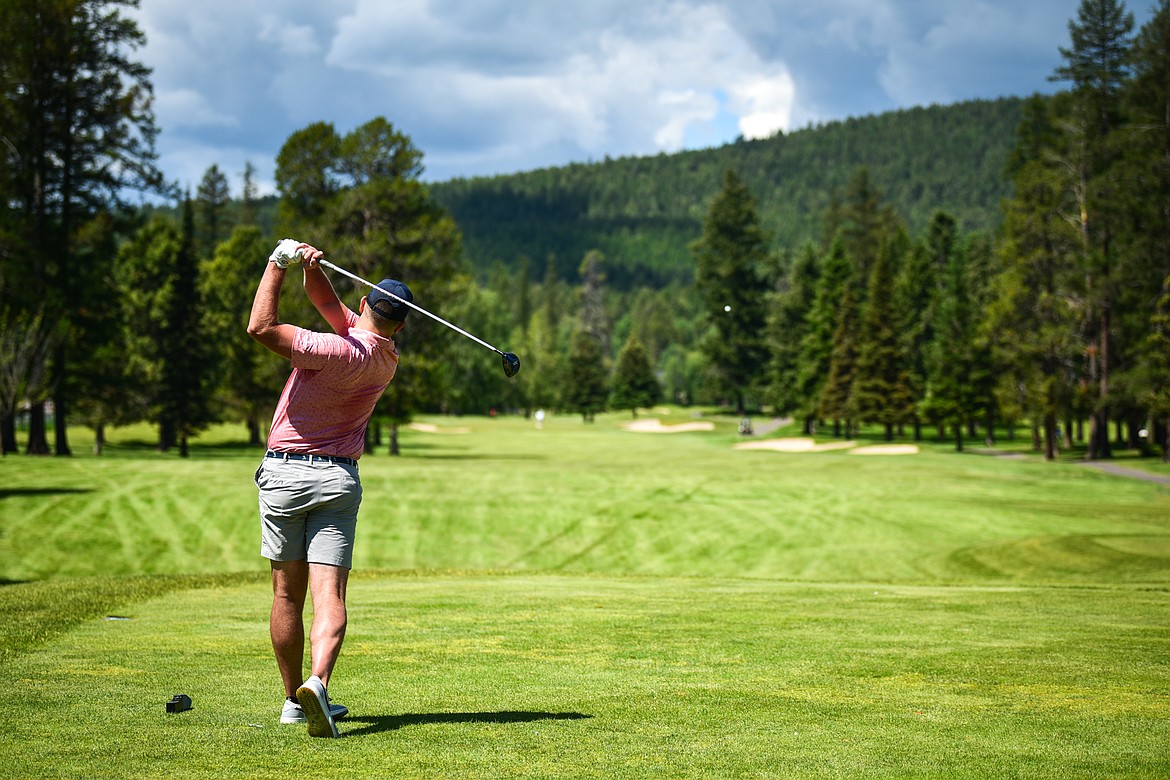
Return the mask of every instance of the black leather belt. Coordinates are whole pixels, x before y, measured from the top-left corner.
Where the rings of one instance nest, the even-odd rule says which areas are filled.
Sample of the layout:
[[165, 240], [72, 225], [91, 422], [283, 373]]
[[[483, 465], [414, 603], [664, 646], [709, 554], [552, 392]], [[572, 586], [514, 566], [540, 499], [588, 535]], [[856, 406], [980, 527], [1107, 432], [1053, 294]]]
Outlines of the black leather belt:
[[324, 461], [356, 467], [358, 464], [356, 459], [345, 457], [328, 455], [312, 454], [288, 453], [268, 450], [265, 457], [287, 460], [314, 462], [315, 461]]

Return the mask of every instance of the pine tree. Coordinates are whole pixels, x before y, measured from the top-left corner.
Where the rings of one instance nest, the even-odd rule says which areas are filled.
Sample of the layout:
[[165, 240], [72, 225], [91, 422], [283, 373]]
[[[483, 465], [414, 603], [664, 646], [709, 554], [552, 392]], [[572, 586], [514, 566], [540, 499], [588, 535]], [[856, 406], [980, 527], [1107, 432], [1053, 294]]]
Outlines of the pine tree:
[[636, 335], [631, 334], [622, 349], [615, 369], [610, 397], [610, 407], [619, 410], [629, 409], [636, 418], [638, 408], [648, 408], [657, 403], [661, 395], [661, 390], [645, 349]]
[[1170, 275], [1163, 282], [1162, 291], [1153, 315], [1150, 320], [1150, 328], [1147, 340], [1149, 355], [1147, 366], [1148, 378], [1144, 400], [1148, 405], [1155, 421], [1160, 419], [1162, 424], [1160, 434], [1155, 434], [1161, 443], [1163, 460], [1170, 463]]
[[[137, 0], [70, 0], [48, 3], [38, 0], [8, 0], [0, 5], [0, 51], [4, 52], [0, 90], [0, 134], [9, 150], [1, 179], [3, 202], [13, 210], [14, 240], [21, 248], [20, 284], [5, 292], [20, 296], [6, 301], [30, 313], [47, 301], [67, 337], [57, 340], [51, 363], [56, 455], [68, 455], [67, 415], [75, 399], [67, 394], [75, 352], [70, 326], [72, 303], [87, 292], [78, 288], [72, 253], [79, 229], [96, 214], [122, 206], [125, 193], [133, 189], [161, 191], [161, 176], [155, 167], [155, 128], [149, 68], [132, 60], [132, 53], [146, 41], [134, 20], [122, 12], [138, 6]], [[28, 449], [30, 453], [48, 454], [43, 401], [32, 406]]]
[[892, 440], [894, 426], [912, 420], [915, 400], [911, 392], [899, 324], [901, 318], [894, 293], [897, 262], [903, 253], [908, 251], [909, 239], [887, 242], [877, 257], [871, 273], [862, 317], [855, 378], [852, 385], [849, 406], [861, 421], [876, 422], [885, 425], [885, 439]]
[[922, 405], [927, 416], [938, 423], [941, 431], [947, 425], [952, 426], [957, 450], [962, 450], [965, 423], [970, 419], [974, 406], [970, 383], [973, 362], [972, 349], [973, 336], [971, 302], [969, 296], [964, 258], [959, 253], [955, 253], [947, 270], [936, 316], [936, 336], [930, 346], [928, 357], [927, 393]]
[[990, 297], [986, 330], [996, 364], [1002, 368], [997, 390], [1000, 407], [1019, 409], [1042, 428], [1046, 459], [1054, 459], [1057, 451], [1057, 426], [1060, 416], [1070, 410], [1075, 364], [1082, 349], [1078, 343], [1079, 304], [1075, 297], [1079, 235], [1065, 215], [1076, 207], [1065, 181], [1061, 164], [1048, 153], [1056, 133], [1045, 101], [1035, 97], [1029, 104], [1016, 147], [1016, 155], [1009, 170], [1013, 177], [1015, 196], [1005, 203], [1005, 218], [999, 249], [1002, 267], [994, 282], [995, 294]]
[[814, 299], [806, 317], [804, 334], [800, 346], [797, 379], [798, 406], [804, 419], [803, 429], [806, 434], [811, 434], [818, 414], [822, 392], [829, 373], [839, 309], [846, 289], [851, 285], [851, 268], [841, 240], [835, 240], [823, 262]]
[[210, 406], [210, 357], [206, 352], [207, 341], [204, 337], [203, 308], [199, 282], [199, 263], [195, 254], [194, 220], [192, 200], [187, 196], [182, 205], [182, 225], [180, 242], [174, 265], [169, 269], [168, 294], [163, 300], [164, 310], [160, 346], [161, 368], [159, 396], [160, 449], [166, 450], [173, 444], [178, 444], [180, 457], [189, 456], [189, 440], [212, 421]]
[[565, 394], [565, 403], [569, 410], [581, 414], [584, 422], [593, 422], [595, 415], [605, 410], [607, 395], [607, 375], [600, 343], [596, 335], [584, 329], [578, 329], [574, 335], [569, 357], [568, 384]]
[[1068, 23], [1072, 47], [1059, 49], [1065, 63], [1056, 70], [1052, 79], [1072, 82], [1070, 127], [1073, 133], [1066, 150], [1067, 160], [1076, 177], [1070, 184], [1078, 200], [1085, 299], [1089, 306], [1085, 323], [1093, 341], [1086, 350], [1089, 357], [1088, 376], [1096, 391], [1087, 457], [1092, 458], [1111, 457], [1108, 425], [1110, 417], [1110, 374], [1114, 364], [1113, 319], [1119, 281], [1115, 239], [1122, 217], [1115, 209], [1124, 186], [1118, 179], [1117, 161], [1121, 146], [1115, 133], [1122, 122], [1120, 90], [1127, 77], [1133, 17], [1119, 0], [1082, 0], [1076, 19]]
[[807, 317], [813, 305], [820, 272], [818, 257], [814, 246], [808, 243], [798, 254], [785, 282], [785, 290], [773, 294], [773, 302], [769, 309], [767, 324], [767, 340], [770, 356], [768, 367], [768, 401], [779, 413], [787, 413], [800, 409], [801, 397], [799, 382], [800, 348], [807, 330]]
[[214, 163], [206, 171], [197, 190], [199, 229], [197, 233], [197, 253], [202, 257], [210, 256], [221, 239], [225, 229], [224, 218], [225, 209], [230, 201], [230, 194], [227, 178]]
[[261, 433], [264, 411], [269, 408], [285, 377], [286, 369], [282, 364], [266, 359], [246, 330], [257, 277], [256, 268], [273, 248], [255, 225], [240, 225], [234, 229], [228, 239], [217, 246], [212, 257], [202, 262], [199, 275], [201, 296], [205, 306], [204, 331], [206, 340], [215, 345], [215, 398], [220, 416], [243, 421], [248, 429], [248, 445], [258, 447], [264, 443]]
[[742, 414], [746, 407], [746, 398], [764, 374], [765, 362], [764, 336], [766, 287], [761, 274], [768, 261], [767, 239], [759, 223], [755, 198], [734, 172], [729, 170], [724, 177], [722, 189], [714, 198], [704, 219], [702, 237], [690, 245], [696, 261], [696, 287], [703, 303], [702, 322], [710, 332], [703, 342], [703, 351], [708, 357], [715, 385], [718, 391], [733, 399], [737, 413]]
[[858, 306], [853, 285], [846, 285], [837, 314], [828, 374], [819, 402], [818, 413], [821, 418], [834, 420], [834, 435], [842, 435], [840, 423], [844, 422], [843, 436], [849, 437], [854, 430], [858, 410], [852, 405], [852, 393], [857, 367], [858, 345], [856, 340], [858, 321]]

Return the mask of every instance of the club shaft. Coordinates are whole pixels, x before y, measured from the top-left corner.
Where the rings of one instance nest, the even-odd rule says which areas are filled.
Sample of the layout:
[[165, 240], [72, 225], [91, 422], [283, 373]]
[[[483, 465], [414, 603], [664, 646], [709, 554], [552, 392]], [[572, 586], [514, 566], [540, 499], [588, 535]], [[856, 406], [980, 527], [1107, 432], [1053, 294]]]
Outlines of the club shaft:
[[376, 290], [393, 299], [417, 311], [491, 350], [502, 355], [503, 352], [490, 344], [440, 317], [382, 288], [377, 285], [326, 260], [320, 259], [318, 263]]

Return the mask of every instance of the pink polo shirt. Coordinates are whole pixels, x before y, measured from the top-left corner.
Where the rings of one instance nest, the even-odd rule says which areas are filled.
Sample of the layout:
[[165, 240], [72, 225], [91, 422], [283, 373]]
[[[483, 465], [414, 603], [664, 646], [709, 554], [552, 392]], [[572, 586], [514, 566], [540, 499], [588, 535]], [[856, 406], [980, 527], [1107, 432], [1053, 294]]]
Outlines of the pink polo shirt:
[[373, 332], [356, 328], [357, 315], [346, 309], [346, 331], [340, 334], [324, 333], [298, 328], [292, 346], [292, 371], [277, 405], [267, 443], [268, 449], [285, 452], [342, 456], [358, 459], [363, 452], [365, 429], [375, 406], [394, 375], [398, 361], [398, 353], [394, 341]]

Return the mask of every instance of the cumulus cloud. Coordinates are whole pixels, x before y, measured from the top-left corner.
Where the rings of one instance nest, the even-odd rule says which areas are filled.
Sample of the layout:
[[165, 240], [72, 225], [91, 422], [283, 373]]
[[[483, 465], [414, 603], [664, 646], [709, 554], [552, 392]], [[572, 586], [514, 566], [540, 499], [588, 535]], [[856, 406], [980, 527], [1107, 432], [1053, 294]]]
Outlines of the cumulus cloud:
[[609, 156], [638, 155], [768, 136], [816, 121], [862, 115], [907, 106], [1055, 89], [1045, 79], [1056, 66], [1074, 8], [1068, 0], [937, 0], [643, 0], [591, 0], [587, 3], [551, 3], [546, 0], [290, 0], [275, 5], [267, 0], [148, 0], [134, 12], [149, 40], [141, 58], [154, 69], [162, 158], [179, 181], [196, 181], [210, 164], [250, 158], [265, 180], [271, 180], [275, 155], [288, 135], [314, 121], [330, 121], [342, 132], [382, 115], [408, 134], [424, 153], [429, 179], [509, 172]]

